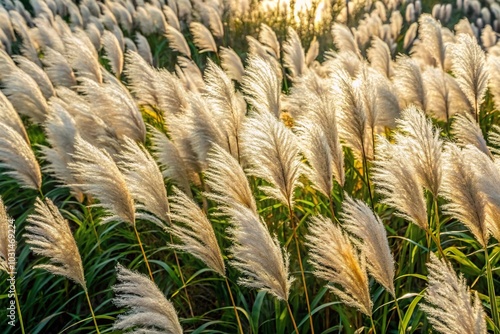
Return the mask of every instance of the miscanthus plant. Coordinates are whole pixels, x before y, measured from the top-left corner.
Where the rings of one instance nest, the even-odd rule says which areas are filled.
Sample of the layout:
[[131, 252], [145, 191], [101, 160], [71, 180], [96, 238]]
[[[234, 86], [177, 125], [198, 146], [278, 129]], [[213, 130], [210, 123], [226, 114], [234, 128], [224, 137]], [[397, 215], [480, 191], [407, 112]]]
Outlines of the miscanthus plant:
[[149, 1], [14, 1], [0, 2], [0, 281], [0, 318], [7, 319], [7, 307], [15, 301], [15, 326], [0, 324], [4, 333], [373, 333], [500, 333], [498, 276], [500, 228], [500, 56], [498, 6], [492, 2], [380, 1], [376, 2], [286, 1]]

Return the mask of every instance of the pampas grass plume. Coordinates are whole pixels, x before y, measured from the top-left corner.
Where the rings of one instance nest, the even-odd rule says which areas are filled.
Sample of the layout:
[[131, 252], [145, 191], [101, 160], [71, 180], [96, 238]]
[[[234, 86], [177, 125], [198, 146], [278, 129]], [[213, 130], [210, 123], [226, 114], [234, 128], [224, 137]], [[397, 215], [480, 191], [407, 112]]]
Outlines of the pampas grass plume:
[[117, 277], [118, 283], [113, 286], [116, 297], [112, 300], [116, 306], [130, 309], [127, 313], [118, 316], [113, 326], [113, 330], [130, 330], [135, 328], [136, 332], [145, 332], [153, 334], [182, 334], [183, 330], [179, 322], [177, 314], [174, 307], [171, 302], [166, 299], [164, 295], [160, 290], [149, 278], [145, 276], [127, 269], [121, 265], [117, 265]]
[[239, 284], [268, 292], [280, 300], [288, 300], [290, 287], [293, 280], [289, 275], [288, 268], [289, 262], [288, 253], [282, 250], [277, 239], [271, 237], [266, 225], [256, 214], [249, 209], [241, 205], [235, 205], [228, 212], [231, 217], [232, 228], [228, 232], [231, 237], [232, 245], [230, 249], [233, 259], [230, 263], [241, 272], [244, 276], [238, 280]]
[[84, 274], [82, 261], [74, 238], [68, 223], [62, 216], [58, 209], [48, 197], [43, 201], [37, 198], [35, 205], [35, 212], [29, 216], [27, 220], [29, 224], [26, 229], [25, 237], [32, 251], [36, 254], [49, 258], [49, 264], [36, 265], [34, 268], [38, 268], [46, 270], [56, 275], [60, 275], [72, 280], [81, 285], [84, 290], [87, 290]]
[[358, 246], [364, 256], [366, 256], [368, 272], [395, 297], [394, 276], [395, 274], [394, 261], [387, 238], [385, 227], [379, 217], [362, 201], [351, 198], [346, 195], [346, 199], [343, 204], [343, 211], [342, 215], [344, 228], [354, 236], [353, 243]]
[[309, 248], [310, 263], [315, 267], [314, 275], [336, 285], [330, 285], [329, 287], [346, 305], [354, 307], [366, 315], [371, 316], [372, 312], [372, 303], [370, 297], [366, 267], [364, 259], [357, 254], [348, 237], [341, 231], [340, 227], [334, 225], [330, 219], [322, 217], [313, 217], [309, 226], [309, 235], [307, 235], [307, 245]]
[[463, 277], [457, 277], [453, 268], [447, 261], [438, 259], [434, 254], [431, 254], [431, 260], [427, 265], [429, 272], [428, 281], [428, 285], [425, 296], [427, 304], [419, 306], [427, 315], [427, 317], [435, 330], [443, 334], [483, 334], [487, 333], [487, 329], [484, 311], [477, 292], [473, 296], [471, 303], [471, 294]]
[[178, 189], [174, 189], [174, 196], [170, 196], [171, 206], [171, 211], [170, 218], [177, 224], [173, 224], [168, 229], [170, 233], [181, 241], [181, 244], [174, 244], [172, 247], [179, 250], [187, 252], [201, 260], [210, 268], [222, 276], [226, 277], [224, 261], [212, 225], [201, 209], [194, 201]]

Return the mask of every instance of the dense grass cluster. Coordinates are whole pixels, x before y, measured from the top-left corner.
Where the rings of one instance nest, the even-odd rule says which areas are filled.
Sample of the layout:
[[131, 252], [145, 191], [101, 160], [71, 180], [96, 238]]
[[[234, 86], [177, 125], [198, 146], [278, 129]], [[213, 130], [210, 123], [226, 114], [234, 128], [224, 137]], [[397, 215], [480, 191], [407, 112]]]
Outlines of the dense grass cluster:
[[[498, 305], [500, 218], [500, 48], [500, 6], [493, 1], [458, 1], [444, 4], [426, 0], [341, 1], [133, 0], [96, 1], [42, 0], [0, 0], [0, 333], [447, 333], [500, 333]], [[15, 228], [15, 251], [12, 232], [11, 217]]]

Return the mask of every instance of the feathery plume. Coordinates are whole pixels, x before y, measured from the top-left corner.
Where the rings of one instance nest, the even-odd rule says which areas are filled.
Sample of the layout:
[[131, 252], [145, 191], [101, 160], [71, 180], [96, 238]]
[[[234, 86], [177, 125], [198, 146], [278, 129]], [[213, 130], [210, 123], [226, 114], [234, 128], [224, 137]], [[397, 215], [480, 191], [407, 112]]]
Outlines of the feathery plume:
[[498, 161], [493, 160], [476, 148], [470, 145], [465, 148], [465, 155], [467, 158], [469, 164], [474, 167], [473, 170], [478, 181], [480, 192], [486, 196], [487, 202], [487, 221], [486, 225], [496, 239], [500, 238], [500, 223], [498, 218], [500, 213], [500, 187], [498, 183], [500, 180], [500, 171], [498, 167]]
[[215, 37], [220, 39], [224, 37], [224, 27], [219, 14], [212, 6], [206, 6], [208, 13], [208, 20], [209, 26], [211, 31]]
[[16, 33], [21, 37], [21, 41], [20, 48], [21, 54], [39, 66], [41, 65], [38, 57], [38, 53], [36, 49], [35, 44], [32, 38], [25, 20], [17, 11], [12, 10], [9, 12], [11, 19], [12, 25]]
[[301, 43], [300, 39], [296, 31], [290, 26], [288, 29], [287, 39], [284, 45], [283, 50], [284, 53], [283, 58], [285, 66], [289, 69], [292, 78], [299, 77], [303, 75], [307, 68], [305, 63], [305, 59], [304, 50]]
[[396, 124], [394, 121], [400, 117], [400, 110], [398, 97], [397, 97], [393, 83], [387, 78], [381, 74], [372, 70], [371, 71], [371, 83], [374, 87], [375, 93], [375, 100], [376, 106], [375, 108], [377, 112], [376, 123], [372, 123], [379, 128], [385, 127], [394, 128]]
[[13, 58], [17, 64], [18, 68], [19, 68], [31, 77], [37, 84], [45, 99], [49, 99], [51, 97], [55, 95], [54, 87], [52, 85], [49, 78], [39, 65], [36, 64], [24, 57], [20, 56], [13, 56]]
[[340, 227], [335, 226], [330, 219], [320, 216], [312, 218], [309, 228], [309, 233], [306, 238], [309, 249], [310, 262], [315, 268], [314, 275], [331, 283], [339, 285], [339, 288], [333, 285], [328, 286], [346, 305], [354, 307], [366, 315], [371, 316], [372, 312], [372, 302], [371, 302], [365, 262], [363, 257], [359, 257], [346, 235], [341, 231]]
[[186, 130], [191, 148], [196, 155], [196, 159], [202, 170], [206, 169], [207, 154], [214, 143], [224, 147], [227, 150], [229, 150], [229, 143], [222, 130], [218, 119], [203, 96], [192, 94], [190, 102], [190, 107], [187, 112], [186, 117], [188, 123]]
[[275, 33], [269, 26], [263, 23], [262, 23], [260, 27], [259, 38], [258, 37], [259, 42], [266, 46], [267, 48], [277, 60], [280, 58], [280, 45]]
[[[49, 163], [43, 170], [53, 175], [65, 186], [78, 183], [68, 167], [68, 163], [74, 160], [71, 155], [75, 152], [75, 139], [79, 136], [75, 121], [63, 106], [62, 101], [52, 100], [51, 110], [44, 125], [48, 143], [52, 147], [42, 146], [41, 151], [44, 158]], [[70, 186], [71, 193], [81, 202], [83, 201], [83, 193], [78, 187]]]
[[489, 86], [490, 91], [492, 94], [495, 105], [499, 110], [500, 106], [500, 56], [495, 56], [489, 53], [487, 60], [487, 67], [489, 71], [492, 75], [490, 75]]
[[82, 183], [74, 185], [99, 200], [99, 205], [112, 215], [104, 219], [103, 223], [109, 222], [115, 220], [120, 220], [135, 226], [135, 222], [136, 214], [132, 195], [129, 190], [125, 178], [109, 154], [105, 151], [99, 149], [78, 137], [75, 142], [75, 152], [73, 155], [74, 162], [70, 162], [68, 166], [73, 173], [75, 178]]
[[362, 254], [366, 257], [368, 270], [370, 274], [395, 297], [394, 278], [395, 271], [394, 266], [394, 260], [388, 243], [385, 226], [377, 215], [363, 202], [346, 196], [346, 200], [343, 203], [343, 211], [342, 215], [343, 221], [343, 227], [352, 234], [356, 238], [352, 238], [354, 244], [361, 250]]
[[40, 189], [42, 181], [42, 177], [39, 164], [29, 144], [21, 134], [11, 127], [0, 122], [0, 168], [4, 168], [7, 170], [5, 174], [10, 176], [16, 180], [22, 188], [27, 188], [36, 190]]
[[334, 95], [340, 96], [339, 106], [340, 114], [339, 112], [340, 133], [341, 137], [354, 152], [361, 161], [370, 152], [366, 146], [366, 139], [367, 117], [360, 87], [356, 86], [347, 72], [343, 70], [338, 70], [334, 78], [335, 82], [334, 91]]
[[234, 50], [230, 48], [220, 47], [219, 53], [221, 61], [221, 66], [229, 77], [233, 80], [241, 82], [244, 74], [244, 68], [240, 58]]
[[441, 24], [429, 14], [422, 14], [419, 18], [419, 38], [426, 47], [426, 48], [430, 53], [432, 57], [440, 68], [444, 69], [446, 50], [446, 45], [443, 40], [441, 29]]
[[424, 113], [413, 106], [402, 111], [402, 118], [397, 121], [398, 127], [402, 132], [395, 134], [395, 139], [399, 147], [405, 151], [409, 161], [414, 167], [421, 184], [435, 196], [437, 196], [441, 184], [442, 174], [442, 162], [443, 164], [442, 153], [443, 142], [439, 137], [439, 131], [433, 127], [431, 120], [427, 119]]
[[314, 37], [310, 44], [306, 54], [305, 57], [305, 63], [307, 67], [310, 67], [314, 62], [318, 56], [319, 54], [319, 47], [320, 47], [319, 43], [316, 38], [316, 36], [314, 36]]
[[418, 29], [418, 24], [417, 22], [413, 22], [409, 27], [404, 37], [404, 41], [403, 46], [404, 50], [408, 50], [413, 43], [416, 37]]
[[[137, 51], [146, 62], [151, 65], [153, 64], [153, 58], [152, 54], [151, 49], [147, 40], [144, 36], [137, 32], [136, 35], [136, 39]], [[168, 25], [166, 29], [168, 32]]]
[[237, 205], [242, 205], [257, 213], [257, 207], [249, 183], [243, 170], [237, 160], [226, 151], [218, 145], [214, 145], [208, 156], [208, 163], [209, 167], [205, 174], [205, 181], [212, 193], [207, 194], [207, 196], [222, 205], [223, 209], [233, 207]]
[[250, 55], [242, 82], [242, 90], [246, 95], [246, 99], [251, 106], [259, 113], [270, 113], [277, 117], [280, 115], [280, 104], [281, 80], [274, 66], [268, 61], [258, 56]]
[[132, 330], [154, 334], [182, 334], [183, 330], [179, 322], [177, 314], [174, 307], [171, 302], [166, 299], [164, 295], [156, 285], [147, 277], [141, 274], [129, 270], [119, 264], [117, 266], [117, 277], [118, 283], [112, 287], [116, 295], [112, 302], [118, 307], [125, 307], [131, 309], [126, 313], [118, 316], [113, 326], [113, 330], [124, 330], [128, 333]]
[[[204, 90], [205, 86], [203, 79], [202, 73], [200, 69], [196, 63], [192, 60], [184, 57], [178, 57], [177, 60], [176, 72], [179, 78], [186, 88], [187, 91], [195, 92], [199, 92]], [[180, 74], [182, 71], [182, 75]]]
[[294, 105], [300, 106], [300, 110], [305, 114], [294, 116], [298, 122], [311, 122], [316, 126], [320, 127], [325, 135], [328, 142], [333, 165], [332, 170], [336, 181], [343, 187], [345, 179], [344, 166], [344, 159], [342, 147], [339, 138], [337, 127], [337, 118], [336, 113], [337, 105], [336, 96], [330, 91], [331, 82], [327, 79], [321, 78], [311, 71], [298, 81], [292, 88], [292, 93], [290, 96]]
[[73, 69], [79, 77], [87, 78], [98, 83], [102, 83], [102, 75], [97, 52], [92, 43], [83, 30], [78, 30], [72, 35], [65, 35], [63, 38], [66, 48], [65, 56]]
[[397, 209], [397, 215], [414, 223], [422, 229], [427, 230], [428, 225], [427, 220], [427, 215], [426, 202], [422, 186], [421, 186], [413, 164], [408, 164], [409, 157], [407, 152], [401, 150], [399, 145], [389, 143], [385, 138], [379, 136], [378, 145], [377, 144], [379, 156], [375, 161], [375, 167], [373, 170], [373, 180], [378, 188], [378, 192], [385, 197], [382, 202]]
[[292, 209], [294, 202], [294, 190], [299, 184], [299, 177], [302, 171], [295, 135], [282, 123], [269, 113], [262, 113], [255, 115], [246, 122], [243, 134], [243, 143], [244, 155], [248, 160], [251, 167], [248, 172], [269, 182], [272, 186], [261, 186], [260, 189], [273, 198], [274, 198]]
[[165, 178], [172, 181], [188, 195], [192, 198], [192, 194], [189, 181], [190, 179], [189, 174], [190, 172], [176, 145], [164, 134], [156, 129], [150, 127], [152, 134], [151, 138], [153, 154], [158, 161], [162, 168], [162, 173]]
[[101, 40], [106, 54], [105, 58], [109, 61], [111, 68], [117, 78], [119, 78], [123, 69], [123, 52], [121, 48], [118, 40], [112, 32], [106, 30], [102, 35]]
[[485, 196], [481, 191], [478, 177], [477, 177], [473, 163], [467, 158], [467, 154], [471, 152], [470, 147], [463, 150], [452, 144], [448, 144], [444, 154], [444, 159], [445, 163], [443, 173], [443, 184], [440, 194], [450, 202], [441, 207], [446, 214], [462, 222], [472, 233], [476, 239], [485, 248], [488, 242], [489, 234], [487, 223], [487, 200]]
[[437, 118], [445, 120], [447, 124], [449, 120], [454, 114], [470, 110], [470, 105], [467, 99], [459, 87], [455, 79], [449, 74], [438, 68], [429, 67], [423, 72], [424, 85], [426, 92], [427, 108], [426, 112], [431, 113]]
[[48, 112], [49, 107], [38, 85], [32, 77], [23, 71], [16, 68], [14, 71], [2, 77], [3, 93], [7, 96], [17, 112], [32, 118], [33, 121], [37, 123], [43, 123]]
[[216, 272], [223, 277], [226, 276], [224, 260], [212, 225], [201, 209], [195, 202], [182, 192], [174, 187], [174, 196], [170, 196], [171, 206], [171, 210], [170, 217], [172, 221], [177, 222], [177, 224], [172, 224], [167, 230], [181, 241], [181, 244], [170, 245], [176, 249], [187, 252], [204, 262], [208, 267]]
[[471, 304], [471, 294], [469, 289], [463, 276], [458, 277], [451, 265], [445, 260], [441, 260], [431, 253], [431, 260], [427, 265], [429, 273], [428, 278], [428, 285], [425, 296], [426, 304], [419, 306], [427, 315], [428, 320], [436, 331], [445, 334], [483, 334], [487, 333], [485, 314], [478, 295], [476, 291]]
[[332, 31], [334, 43], [339, 52], [342, 51], [350, 51], [354, 53], [359, 59], [360, 55], [360, 52], [356, 41], [350, 29], [345, 25], [336, 22], [333, 26]]
[[[160, 169], [151, 155], [142, 145], [138, 144], [129, 138], [125, 138], [122, 150], [116, 158], [118, 166], [122, 172], [127, 185], [130, 192], [135, 201], [142, 204], [137, 205], [135, 209], [142, 209], [152, 213], [166, 223], [171, 223], [168, 216], [169, 208], [169, 204], [166, 189]], [[160, 227], [164, 228], [166, 226], [161, 222]]]
[[374, 37], [372, 41], [371, 48], [367, 50], [367, 55], [371, 65], [371, 67], [377, 70], [388, 78], [391, 78], [393, 74], [392, 62], [390, 50], [388, 46], [384, 41], [377, 37]]
[[461, 34], [457, 37], [458, 42], [451, 48], [452, 70], [457, 79], [458, 84], [474, 109], [477, 122], [479, 115], [479, 108], [484, 99], [488, 84], [489, 76], [486, 64], [485, 54], [474, 37], [465, 34]]
[[21, 119], [11, 103], [4, 94], [0, 90], [0, 122], [10, 127], [16, 131], [29, 145], [30, 141], [25, 128]]
[[[479, 125], [475, 121], [473, 117], [469, 114], [460, 114], [455, 117], [452, 127], [451, 131], [455, 139], [459, 145], [464, 147], [468, 145], [474, 146], [486, 155], [491, 157], [491, 153], [483, 136], [482, 131]], [[447, 159], [442, 159], [445, 161]]]
[[426, 111], [427, 101], [425, 94], [425, 87], [420, 69], [416, 61], [407, 56], [399, 56], [396, 63], [394, 79], [394, 87], [396, 87], [401, 100], [402, 108], [413, 104]]
[[76, 79], [72, 69], [70, 65], [66, 59], [62, 54], [55, 50], [48, 48], [44, 48], [44, 56], [41, 60], [44, 66], [44, 70], [54, 86], [62, 86], [70, 88], [77, 85]]
[[181, 31], [181, 29], [179, 21], [177, 15], [171, 7], [167, 6], [163, 6], [163, 12], [167, 21], [168, 25], [169, 25], [179, 31]]
[[462, 18], [462, 19], [458, 21], [458, 22], [454, 27], [455, 34], [458, 36], [458, 35], [463, 34], [467, 34], [474, 38], [475, 34], [472, 28], [472, 26], [468, 19], [466, 18]]
[[189, 104], [186, 90], [183, 86], [181, 81], [173, 74], [166, 70], [160, 69], [158, 75], [158, 87], [160, 99], [160, 109], [165, 112], [171, 115], [179, 115], [184, 114], [187, 109], [189, 108]]
[[[56, 89], [58, 98], [57, 102], [61, 104], [75, 120], [76, 127], [81, 137], [93, 145], [107, 150], [111, 154], [116, 154], [119, 150], [119, 139], [117, 136], [116, 129], [113, 128], [112, 124], [107, 124], [101, 116], [97, 113], [90, 103], [86, 101], [84, 97], [76, 92], [65, 87], [60, 87]], [[51, 102], [54, 103], [55, 98], [51, 98]]]
[[212, 106], [212, 110], [218, 119], [222, 124], [223, 131], [229, 145], [229, 149], [233, 156], [239, 159], [240, 153], [239, 143], [241, 130], [246, 111], [246, 106], [241, 96], [236, 95], [234, 86], [230, 78], [214, 63], [209, 59], [207, 65], [205, 72], [205, 97], [208, 104]]
[[251, 36], [246, 36], [246, 38], [249, 48], [249, 54], [257, 56], [267, 60], [267, 61], [271, 62], [270, 60], [272, 59], [276, 61], [277, 61], [277, 58], [276, 58], [272, 55], [273, 51], [269, 49], [269, 48], [262, 44], [256, 39]]
[[132, 51], [127, 51], [125, 57], [126, 66], [125, 67], [124, 73], [127, 79], [127, 83], [128, 87], [135, 97], [140, 106], [146, 105], [153, 108], [160, 107], [161, 102], [161, 92], [158, 86], [158, 73], [139, 53]]
[[26, 219], [29, 224], [26, 228], [27, 233], [24, 234], [32, 252], [50, 259], [48, 264], [37, 265], [33, 268], [38, 268], [46, 270], [55, 275], [60, 275], [72, 280], [81, 285], [84, 290], [87, 291], [87, 287], [85, 282], [83, 266], [79, 251], [67, 220], [65, 220], [57, 208], [50, 199], [46, 198], [44, 202], [38, 197], [35, 203], [35, 212]]
[[35, 43], [39, 45], [41, 49], [51, 48], [63, 54], [65, 47], [60, 34], [58, 32], [51, 24], [48, 20], [39, 18], [35, 18], [34, 21], [36, 25], [30, 32]]
[[311, 122], [300, 122], [297, 128], [299, 135], [301, 150], [310, 166], [303, 166], [304, 175], [312, 182], [313, 186], [331, 200], [331, 193], [333, 185], [332, 174], [333, 176], [333, 161], [327, 136], [323, 131], [323, 128]]
[[187, 43], [183, 35], [178, 30], [173, 27], [169, 25], [167, 25], [165, 35], [169, 43], [169, 47], [173, 50], [178, 52], [190, 58], [191, 56], [191, 52]]
[[197, 47], [199, 49], [199, 53], [210, 52], [217, 53], [217, 46], [211, 33], [204, 25], [198, 22], [192, 22], [190, 25], [190, 31], [193, 36], [193, 42]]
[[284, 250], [282, 250], [277, 239], [271, 237], [266, 225], [256, 214], [249, 209], [241, 205], [236, 205], [227, 211], [231, 217], [232, 228], [227, 231], [231, 237], [232, 245], [230, 249], [233, 259], [230, 264], [239, 270], [245, 276], [238, 279], [238, 283], [245, 286], [265, 291], [270, 293], [278, 299], [287, 301], [291, 284], [293, 280], [288, 271], [289, 261], [288, 253]]
[[129, 92], [119, 81], [106, 71], [104, 74], [108, 82], [100, 84], [92, 80], [81, 78], [81, 84], [78, 88], [84, 95], [87, 102], [89, 103], [95, 114], [99, 115], [110, 127], [114, 129], [118, 138], [128, 137], [141, 142], [145, 142], [146, 131], [145, 124], [141, 113]]

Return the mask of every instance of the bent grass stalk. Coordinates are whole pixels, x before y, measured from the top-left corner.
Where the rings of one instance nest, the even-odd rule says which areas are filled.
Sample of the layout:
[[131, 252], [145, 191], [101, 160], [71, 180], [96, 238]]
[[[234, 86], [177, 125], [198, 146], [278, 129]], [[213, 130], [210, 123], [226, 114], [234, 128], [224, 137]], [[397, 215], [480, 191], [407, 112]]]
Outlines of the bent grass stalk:
[[289, 303], [290, 302], [286, 301], [287, 307], [290, 317], [291, 318], [295, 333], [298, 334], [300, 334], [299, 333], [294, 316]]
[[494, 333], [497, 334], [500, 332], [500, 321], [498, 311], [498, 307], [496, 301], [496, 297], [494, 284], [492, 271], [487, 248], [486, 246], [484, 249], [486, 265], [487, 277], [488, 292], [490, 301], [491, 309], [492, 316], [495, 328], [494, 329]]
[[17, 311], [19, 316], [19, 320], [21, 328], [21, 330], [22, 334], [25, 334], [25, 332], [23, 320], [20, 305], [17, 292], [17, 290], [15, 287], [14, 292], [14, 296], [15, 298]]
[[225, 279], [226, 284], [230, 297], [233, 307], [238, 324], [239, 329], [241, 334], [245, 334], [244, 333], [241, 322], [236, 305], [234, 299], [229, 283], [227, 277], [224, 277]]
[[303, 281], [303, 286], [305, 294], [306, 302], [308, 310], [309, 320], [311, 328], [311, 333], [314, 334], [314, 327], [312, 318], [311, 309], [307, 287], [304, 270], [302, 262], [302, 258], [300, 253], [300, 249], [299, 240], [297, 234], [297, 226], [294, 217], [295, 217], [293, 211], [291, 207], [291, 203], [288, 203], [289, 213], [289, 219], [292, 224], [293, 232], [293, 237], [295, 241], [297, 256], [301, 273], [302, 283]]
[[153, 282], [154, 282], [154, 278], [148, 261], [138, 232], [136, 226], [135, 222], [133, 225], [133, 226], [136, 237], [142, 253], [144, 260], [148, 270], [149, 275], [152, 281]]
[[[174, 255], [177, 267], [178, 267], [179, 271], [179, 275], [181, 279], [186, 297], [187, 298], [188, 306], [190, 310], [191, 317], [195, 318], [194, 317], [194, 313], [193, 310], [192, 305], [189, 294], [187, 290], [187, 286], [185, 280], [180, 264], [176, 250], [174, 248]], [[174, 242], [171, 234], [169, 234], [171, 244], [175, 243]]]
[[84, 290], [86, 297], [91, 313], [96, 329], [97, 333], [100, 334], [99, 328], [98, 327], [97, 322], [90, 299], [87, 289], [84, 289]]

